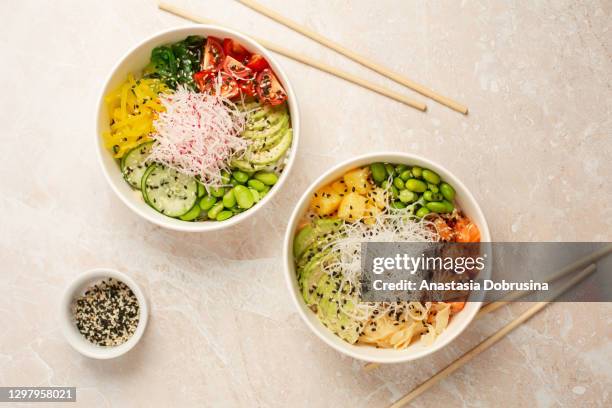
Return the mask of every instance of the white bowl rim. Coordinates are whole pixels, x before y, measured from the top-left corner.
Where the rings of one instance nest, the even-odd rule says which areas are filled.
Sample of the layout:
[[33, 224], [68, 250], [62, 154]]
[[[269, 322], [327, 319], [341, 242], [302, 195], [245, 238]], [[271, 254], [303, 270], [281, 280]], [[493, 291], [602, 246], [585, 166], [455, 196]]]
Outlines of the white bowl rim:
[[[315, 335], [329, 346], [341, 353], [359, 360], [376, 363], [400, 363], [419, 359], [440, 350], [450, 343], [468, 327], [482, 305], [482, 302], [469, 302], [474, 306], [470, 310], [464, 309], [461, 313], [467, 313], [463, 325], [455, 335], [436, 340], [433, 344], [419, 352], [407, 353], [403, 356], [383, 355], [386, 349], [379, 349], [369, 346], [360, 346], [352, 345], [338, 338], [331, 340], [329, 335], [322, 335], [332, 333], [321, 324], [315, 325], [307, 315], [307, 309], [301, 297], [296, 293], [292, 284], [295, 279], [293, 260], [292, 246], [295, 228], [303, 212], [302, 208], [315, 190], [319, 187], [332, 175], [343, 169], [348, 169], [364, 165], [365, 164], [356, 164], [365, 160], [369, 163], [380, 162], [391, 162], [402, 163], [419, 162], [437, 172], [444, 173], [444, 179], [460, 190], [466, 192], [458, 199], [471, 202], [477, 216], [480, 222], [481, 242], [490, 242], [490, 233], [486, 219], [478, 203], [468, 188], [447, 168], [420, 155], [402, 152], [381, 151], [364, 154], [347, 159], [329, 169], [310, 184], [297, 203], [290, 217], [285, 234], [283, 247], [284, 271], [287, 288], [301, 318]], [[376, 356], [367, 355], [363, 350], [377, 350], [380, 354]]]
[[[299, 146], [300, 126], [300, 114], [296, 94], [284, 70], [273, 55], [253, 38], [232, 29], [218, 25], [208, 24], [187, 24], [166, 29], [155, 33], [145, 38], [126, 52], [115, 64], [107, 76], [98, 96], [95, 112], [95, 129], [94, 133], [98, 160], [108, 184], [124, 204], [139, 216], [161, 227], [184, 232], [208, 232], [226, 229], [252, 216], [272, 200], [288, 178], [293, 167]], [[102, 144], [102, 137], [99, 131], [101, 117], [100, 113], [104, 102], [104, 97], [108, 91], [109, 84], [122, 64], [137, 50], [154, 40], [176, 32], [184, 31], [186, 35], [198, 34], [191, 31], [200, 31], [200, 33], [213, 30], [224, 32], [229, 37], [235, 37], [264, 56], [283, 85], [287, 93], [293, 133], [293, 138], [286, 164], [277, 182], [264, 197], [258, 203], [248, 210], [235, 215], [229, 219], [221, 222], [213, 221], [190, 222], [168, 217], [158, 213], [150, 207], [144, 212], [136, 206], [133, 198], [127, 197], [119, 190], [111, 178], [103, 160], [103, 154], [109, 154]], [[161, 42], [157, 45], [166, 44]]]
[[[94, 268], [77, 275], [65, 289], [61, 300], [60, 309], [60, 323], [63, 335], [71, 346], [77, 351], [87, 357], [97, 359], [110, 359], [118, 357], [130, 351], [140, 340], [145, 331], [148, 320], [148, 306], [146, 298], [144, 294], [136, 282], [126, 274], [110, 268]], [[91, 343], [82, 336], [74, 324], [70, 310], [72, 302], [78, 292], [83, 289], [85, 284], [103, 280], [104, 279], [113, 278], [126, 284], [133, 292], [139, 303], [139, 320], [138, 325], [133, 335], [124, 343], [118, 346], [110, 347], [102, 347]]]

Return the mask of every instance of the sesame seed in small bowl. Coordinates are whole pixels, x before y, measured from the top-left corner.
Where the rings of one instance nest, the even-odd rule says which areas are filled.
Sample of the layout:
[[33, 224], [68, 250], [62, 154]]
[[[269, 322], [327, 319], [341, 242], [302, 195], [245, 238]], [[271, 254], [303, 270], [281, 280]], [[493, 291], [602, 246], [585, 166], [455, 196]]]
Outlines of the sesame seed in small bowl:
[[63, 296], [61, 306], [61, 322], [64, 335], [71, 346], [80, 353], [88, 357], [98, 359], [110, 359], [120, 356], [132, 349], [140, 339], [146, 327], [148, 315], [148, 309], [145, 297], [136, 283], [128, 276], [116, 270], [101, 268], [88, 271], [79, 275], [66, 289]]

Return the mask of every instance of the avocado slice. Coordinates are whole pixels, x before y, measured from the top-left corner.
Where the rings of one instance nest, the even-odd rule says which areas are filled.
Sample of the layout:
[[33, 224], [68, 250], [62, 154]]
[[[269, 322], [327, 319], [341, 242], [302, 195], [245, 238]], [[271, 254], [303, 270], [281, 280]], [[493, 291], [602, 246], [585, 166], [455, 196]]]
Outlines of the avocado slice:
[[289, 122], [289, 115], [284, 112], [277, 121], [272, 125], [262, 130], [247, 130], [240, 135], [244, 138], [251, 139], [262, 139], [273, 135], [287, 126]]
[[340, 337], [353, 345], [358, 339], [361, 327], [357, 321], [352, 318], [346, 313], [354, 309], [353, 298], [343, 290], [339, 290], [340, 284], [339, 280], [327, 274], [323, 274], [317, 284], [313, 296], [318, 301], [316, 309], [317, 314], [322, 323]]
[[253, 153], [246, 159], [253, 164], [262, 164], [266, 165], [278, 161], [286, 152], [289, 148], [291, 144], [293, 135], [292, 129], [288, 129], [284, 134], [281, 140], [275, 146], [268, 150], [264, 150]]
[[248, 118], [247, 125], [247, 129], [251, 131], [262, 131], [274, 125], [283, 119], [284, 115], [288, 117], [286, 110], [276, 110], [271, 112], [266, 110], [264, 107], [263, 112], [257, 110], [253, 115]]
[[236, 168], [242, 171], [247, 172], [254, 172], [258, 171], [265, 170], [267, 169], [268, 165], [258, 165], [248, 162], [250, 161], [244, 160], [232, 160], [231, 163], [231, 167]]
[[[330, 218], [326, 219], [319, 219], [308, 225], [300, 230], [294, 239], [293, 248], [294, 257], [298, 259], [303, 255], [308, 248], [315, 244], [318, 239], [323, 237], [324, 235], [337, 229], [340, 224], [340, 220], [336, 218]], [[319, 245], [317, 245], [312, 249], [318, 249]]]

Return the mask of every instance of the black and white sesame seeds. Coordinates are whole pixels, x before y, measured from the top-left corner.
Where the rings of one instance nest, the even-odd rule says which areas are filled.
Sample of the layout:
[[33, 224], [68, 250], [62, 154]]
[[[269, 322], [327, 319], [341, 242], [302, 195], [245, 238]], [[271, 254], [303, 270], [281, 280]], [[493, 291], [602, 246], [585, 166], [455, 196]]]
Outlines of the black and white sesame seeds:
[[97, 283], [86, 290], [84, 294], [73, 300], [72, 305], [73, 320], [78, 330], [87, 340], [96, 345], [109, 347], [121, 345], [127, 341], [135, 332], [139, 322], [140, 310], [138, 300], [132, 290], [124, 283], [112, 278], [108, 278]]

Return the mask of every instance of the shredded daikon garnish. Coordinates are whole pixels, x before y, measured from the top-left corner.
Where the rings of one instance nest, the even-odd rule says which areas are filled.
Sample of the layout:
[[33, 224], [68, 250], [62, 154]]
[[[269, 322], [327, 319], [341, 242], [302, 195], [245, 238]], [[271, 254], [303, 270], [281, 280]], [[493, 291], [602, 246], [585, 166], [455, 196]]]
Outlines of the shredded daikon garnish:
[[245, 128], [246, 114], [240, 111], [236, 105], [228, 99], [221, 96], [194, 92], [180, 86], [173, 94], [160, 94], [160, 101], [165, 109], [154, 122], [155, 133], [151, 134], [155, 141], [149, 160], [161, 163], [182, 173], [199, 178], [206, 187], [217, 187], [223, 185], [222, 170], [228, 170], [231, 159], [242, 155], [248, 146], [248, 142], [239, 136]]
[[[352, 223], [344, 222], [325, 248], [332, 249], [321, 263], [323, 270], [330, 275], [340, 277], [340, 292], [347, 284], [358, 299], [361, 293], [360, 277], [362, 272], [361, 257], [361, 243], [366, 242], [438, 242], [440, 238], [432, 222], [425, 219], [419, 219], [410, 215], [411, 207], [401, 210], [390, 210], [377, 215], [373, 224], [369, 225], [359, 222]], [[360, 302], [355, 304], [355, 308], [349, 311], [343, 310], [355, 320], [362, 321], [382, 316], [391, 311], [395, 312], [401, 308], [405, 309], [409, 302], [383, 303]]]

